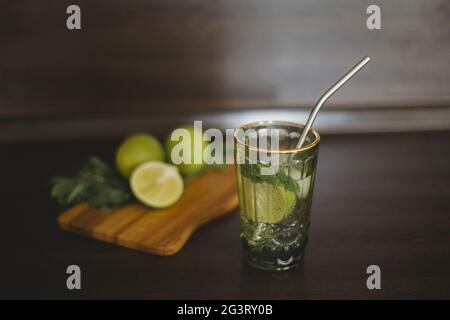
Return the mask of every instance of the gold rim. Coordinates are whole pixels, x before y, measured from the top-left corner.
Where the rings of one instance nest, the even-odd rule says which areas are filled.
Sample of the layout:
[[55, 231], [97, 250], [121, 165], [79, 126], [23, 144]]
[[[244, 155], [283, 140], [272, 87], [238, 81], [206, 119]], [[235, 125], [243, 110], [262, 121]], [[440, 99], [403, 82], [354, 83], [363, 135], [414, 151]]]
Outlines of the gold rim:
[[320, 136], [317, 130], [313, 128], [309, 130], [313, 132], [315, 138], [312, 142], [300, 148], [295, 148], [287, 150], [269, 150], [250, 146], [250, 145], [238, 139], [236, 135], [239, 129], [244, 130], [254, 127], [258, 126], [271, 125], [280, 125], [291, 126], [299, 128], [304, 128], [304, 125], [298, 123], [287, 121], [259, 121], [255, 122], [249, 123], [240, 127], [235, 131], [234, 135], [234, 139], [240, 144], [245, 146], [246, 148], [257, 151], [263, 151], [269, 153], [293, 153], [302, 152], [313, 148], [319, 144], [320, 140]]

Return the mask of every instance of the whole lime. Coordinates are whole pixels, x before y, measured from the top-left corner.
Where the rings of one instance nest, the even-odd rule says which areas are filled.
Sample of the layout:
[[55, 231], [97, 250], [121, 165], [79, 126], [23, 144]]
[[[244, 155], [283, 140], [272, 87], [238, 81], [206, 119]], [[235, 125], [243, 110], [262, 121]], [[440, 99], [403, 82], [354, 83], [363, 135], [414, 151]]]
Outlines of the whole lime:
[[[199, 129], [192, 126], [184, 126], [177, 129], [183, 129], [187, 130], [189, 140], [184, 141], [184, 136], [179, 140], [172, 140], [171, 134], [167, 137], [165, 145], [166, 147], [167, 156], [170, 162], [174, 164], [172, 157], [172, 151], [180, 142], [182, 148], [184, 145], [185, 147], [182, 153], [187, 152], [187, 161], [177, 165], [181, 173], [185, 176], [189, 176], [194, 175], [200, 172], [206, 165], [203, 160], [203, 150], [207, 147], [208, 143], [207, 141], [203, 141], [203, 132]], [[194, 163], [194, 158], [201, 159], [201, 163]], [[197, 148], [195, 147], [196, 145], [201, 147]]]
[[116, 152], [116, 166], [118, 170], [123, 176], [128, 177], [136, 167], [143, 163], [150, 161], [164, 161], [164, 150], [158, 139], [151, 135], [142, 133], [143, 134], [135, 134], [128, 137], [122, 142]]

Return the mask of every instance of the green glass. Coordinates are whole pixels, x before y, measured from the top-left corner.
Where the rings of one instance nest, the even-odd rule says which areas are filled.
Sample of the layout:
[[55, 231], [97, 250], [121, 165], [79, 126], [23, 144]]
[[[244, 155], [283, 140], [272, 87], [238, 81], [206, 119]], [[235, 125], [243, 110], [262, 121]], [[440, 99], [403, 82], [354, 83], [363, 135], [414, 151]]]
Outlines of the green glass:
[[[310, 214], [320, 137], [316, 130], [311, 129], [302, 148], [295, 148], [303, 129], [303, 125], [291, 122], [277, 121], [265, 121], [245, 125], [237, 130], [241, 135], [235, 134], [235, 158], [240, 208], [241, 236], [246, 261], [256, 268], [273, 271], [287, 270], [297, 266], [303, 257], [308, 238], [308, 230], [310, 223]], [[261, 168], [269, 166], [268, 159], [261, 156], [259, 152], [265, 152], [268, 157], [278, 157], [275, 172], [262, 174]], [[275, 131], [279, 132], [277, 137], [270, 135]], [[263, 139], [268, 142], [261, 147]], [[278, 144], [273, 141], [276, 137]], [[242, 133], [253, 133], [242, 135]]]

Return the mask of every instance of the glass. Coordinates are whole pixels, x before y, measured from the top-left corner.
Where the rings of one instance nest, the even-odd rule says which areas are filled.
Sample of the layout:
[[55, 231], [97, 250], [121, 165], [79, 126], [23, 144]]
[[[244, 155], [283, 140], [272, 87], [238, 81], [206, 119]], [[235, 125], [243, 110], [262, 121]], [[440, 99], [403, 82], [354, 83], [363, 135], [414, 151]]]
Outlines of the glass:
[[[291, 122], [277, 121], [265, 121], [245, 125], [237, 130], [234, 136], [236, 169], [240, 209], [241, 237], [246, 261], [256, 268], [273, 271], [287, 270], [297, 266], [303, 257], [308, 238], [308, 230], [310, 223], [310, 213], [312, 200], [316, 165], [317, 161], [320, 137], [316, 130], [311, 129], [302, 148], [295, 148], [303, 129], [303, 125]], [[268, 161], [270, 157], [279, 161], [272, 160], [275, 168], [274, 172], [261, 171], [271, 165]]]

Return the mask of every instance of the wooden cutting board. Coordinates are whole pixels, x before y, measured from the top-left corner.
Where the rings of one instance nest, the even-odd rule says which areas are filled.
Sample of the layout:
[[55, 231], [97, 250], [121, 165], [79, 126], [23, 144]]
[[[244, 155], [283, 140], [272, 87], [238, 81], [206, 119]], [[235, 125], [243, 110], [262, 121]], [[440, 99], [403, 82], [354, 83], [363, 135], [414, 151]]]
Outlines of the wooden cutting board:
[[58, 223], [62, 229], [82, 234], [100, 240], [137, 250], [164, 256], [172, 255], [178, 252], [184, 245], [192, 234], [198, 227], [235, 209], [238, 204], [237, 190], [234, 166], [221, 170], [210, 170], [199, 176], [193, 178], [186, 183], [185, 190], [179, 201], [167, 209], [151, 209], [139, 203], [132, 203], [107, 212], [103, 212], [90, 207], [84, 203], [78, 204], [59, 215]]

